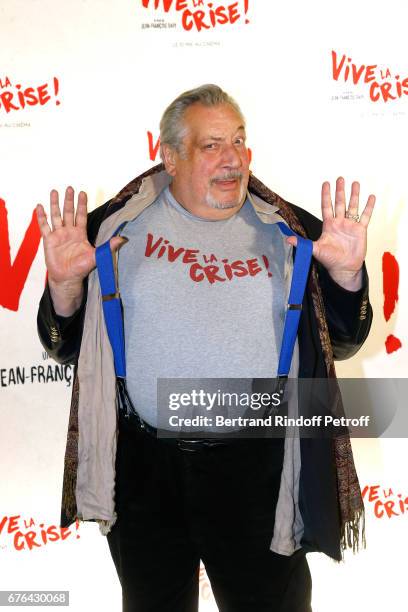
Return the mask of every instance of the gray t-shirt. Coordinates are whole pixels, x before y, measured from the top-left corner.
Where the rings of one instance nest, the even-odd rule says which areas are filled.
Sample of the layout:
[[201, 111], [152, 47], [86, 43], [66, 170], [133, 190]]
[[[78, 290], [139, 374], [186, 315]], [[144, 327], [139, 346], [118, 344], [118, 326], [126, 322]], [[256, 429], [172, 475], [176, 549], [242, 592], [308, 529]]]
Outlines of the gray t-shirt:
[[291, 247], [287, 245], [277, 225], [261, 223], [247, 198], [240, 211], [227, 220], [213, 221], [194, 216], [177, 203], [168, 188], [133, 221], [129, 222], [122, 233], [130, 240], [119, 252], [119, 281], [124, 311], [127, 376], [129, 394], [140, 416], [153, 426], [157, 426], [157, 378], [270, 378], [276, 376], [278, 357], [281, 343], [291, 265]]

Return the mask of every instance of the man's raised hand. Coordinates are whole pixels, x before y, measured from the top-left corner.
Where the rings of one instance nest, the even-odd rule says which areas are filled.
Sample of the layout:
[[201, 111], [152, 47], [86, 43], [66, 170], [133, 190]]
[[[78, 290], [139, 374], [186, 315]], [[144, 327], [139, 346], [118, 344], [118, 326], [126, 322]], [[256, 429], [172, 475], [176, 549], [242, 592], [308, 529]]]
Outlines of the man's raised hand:
[[[83, 294], [83, 281], [96, 265], [95, 258], [95, 249], [88, 241], [86, 228], [87, 224], [87, 194], [81, 191], [78, 196], [76, 212], [74, 202], [74, 191], [72, 187], [67, 187], [65, 194], [62, 215], [59, 204], [59, 196], [57, 190], [52, 190], [50, 194], [50, 226], [43, 206], [39, 203], [36, 209], [37, 218], [44, 245], [45, 261], [48, 272], [48, 282], [56, 314], [63, 316], [70, 316], [78, 309], [81, 303]], [[116, 249], [125, 241], [122, 237], [116, 237], [111, 239], [111, 248]]]
[[[353, 182], [348, 206], [345, 194], [345, 183], [343, 178], [339, 177], [336, 182], [335, 203], [333, 208], [330, 190], [330, 184], [326, 181], [322, 186], [322, 212], [323, 222], [322, 233], [319, 239], [313, 242], [313, 256], [327, 269], [334, 280], [346, 289], [357, 290], [361, 287], [362, 279], [361, 271], [367, 248], [367, 229], [375, 204], [375, 195], [370, 195], [363, 211], [359, 217], [359, 198], [360, 186], [358, 182]], [[286, 239], [291, 244], [296, 245], [296, 237]]]

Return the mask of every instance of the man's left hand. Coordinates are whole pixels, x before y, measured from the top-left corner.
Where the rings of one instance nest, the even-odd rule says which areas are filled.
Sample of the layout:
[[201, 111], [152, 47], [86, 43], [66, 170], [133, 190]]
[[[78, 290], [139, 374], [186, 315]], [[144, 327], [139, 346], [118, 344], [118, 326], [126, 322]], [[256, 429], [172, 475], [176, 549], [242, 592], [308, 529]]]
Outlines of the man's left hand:
[[[313, 242], [313, 255], [328, 271], [330, 275], [338, 284], [347, 289], [355, 291], [362, 287], [362, 268], [367, 248], [367, 228], [374, 208], [376, 197], [370, 194], [362, 214], [358, 218], [359, 198], [360, 186], [358, 182], [353, 182], [348, 207], [346, 206], [345, 183], [343, 178], [339, 177], [336, 182], [335, 202], [334, 211], [332, 206], [330, 183], [325, 181], [322, 186], [322, 214], [323, 222], [322, 233], [319, 239]], [[292, 237], [287, 239], [288, 243], [296, 246], [296, 238]]]

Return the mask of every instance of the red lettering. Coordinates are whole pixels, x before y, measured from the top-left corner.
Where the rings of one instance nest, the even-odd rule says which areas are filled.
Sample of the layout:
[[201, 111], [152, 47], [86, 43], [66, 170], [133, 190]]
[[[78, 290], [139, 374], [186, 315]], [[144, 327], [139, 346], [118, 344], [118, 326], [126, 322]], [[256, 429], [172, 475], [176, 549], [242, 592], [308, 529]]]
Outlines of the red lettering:
[[48, 540], [51, 541], [58, 541], [60, 536], [59, 535], [57, 529], [57, 527], [53, 525], [52, 525], [47, 528], [47, 532]]
[[13, 311], [17, 311], [19, 306], [19, 300], [32, 264], [37, 252], [41, 238], [40, 232], [34, 211], [28, 228], [15, 258], [13, 265], [11, 265], [9, 236], [7, 214], [6, 206], [4, 200], [0, 199], [0, 303], [3, 307]]
[[[42, 529], [41, 528], [40, 535], [41, 533], [41, 538], [44, 544], [48, 543], [47, 542], [47, 534], [46, 530]], [[40, 527], [44, 527], [43, 523], [42, 525], [41, 523]]]
[[42, 85], [37, 88], [38, 94], [38, 100], [40, 105], [43, 105], [47, 103], [51, 98], [51, 97], [48, 93], [47, 89], [48, 87], [48, 83]]
[[344, 65], [346, 58], [347, 57], [343, 54], [340, 64], [337, 64], [337, 53], [334, 51], [332, 51], [332, 65], [333, 79], [337, 81], [340, 75], [342, 69]]
[[394, 508], [395, 504], [394, 502], [389, 500], [384, 503], [384, 507], [386, 511], [388, 518], [391, 518], [391, 516], [398, 516], [398, 513], [394, 512]]
[[369, 92], [370, 98], [374, 103], [380, 99], [380, 93], [374, 91], [379, 88], [379, 84], [376, 82], [375, 82], [371, 84]]
[[193, 19], [192, 20], [193, 15], [190, 10], [187, 10], [183, 12], [182, 17], [182, 27], [187, 31], [191, 30], [192, 29], [194, 24]]
[[219, 271], [219, 267], [210, 265], [205, 267], [204, 270], [205, 273], [208, 281], [212, 284], [217, 280], [223, 282], [227, 280], [222, 277], [218, 276], [217, 273]]
[[260, 272], [262, 272], [262, 268], [259, 266], [257, 258], [252, 258], [254, 259], [247, 260], [248, 269], [249, 273], [250, 276], [254, 276]]
[[224, 272], [229, 280], [232, 280], [233, 276], [233, 272], [231, 267], [232, 266], [228, 264], [228, 260], [226, 259], [224, 260], [222, 260], [224, 264]]
[[145, 254], [146, 257], [150, 257], [157, 249], [163, 240], [161, 236], [153, 245], [153, 235], [149, 233], [147, 235], [147, 241], [146, 245]]
[[[17, 83], [16, 87], [18, 91], [16, 93], [4, 92], [0, 95], [0, 106], [3, 105], [4, 110], [8, 113], [12, 110], [22, 110], [26, 105], [33, 106], [39, 104], [43, 106], [52, 99], [48, 91], [49, 84], [47, 83], [41, 85], [36, 88], [28, 87], [21, 91], [21, 85]], [[55, 93], [58, 93], [58, 81], [54, 76], [54, 85]], [[55, 102], [58, 106], [59, 101]]]
[[202, 28], [206, 29], [210, 29], [209, 25], [205, 24], [204, 20], [205, 16], [205, 12], [200, 10], [197, 10], [193, 15], [194, 20], [197, 31], [200, 32]]
[[24, 90], [24, 94], [26, 101], [27, 104], [31, 106], [36, 106], [34, 105], [38, 104], [38, 100], [36, 96], [33, 92], [35, 91], [33, 87], [29, 87]]
[[352, 68], [352, 75], [353, 83], [356, 84], [357, 84], [364, 70], [365, 66], [366, 65], [362, 65], [357, 71], [357, 68], [353, 63]]
[[397, 96], [393, 96], [390, 92], [392, 85], [391, 83], [382, 83], [380, 87], [384, 102], [386, 102], [390, 99], [395, 100]]
[[374, 71], [377, 67], [377, 65], [371, 65], [366, 67], [366, 71], [364, 81], [366, 83], [370, 82], [375, 80], [375, 76]]
[[[20, 532], [15, 533], [13, 542], [16, 550], [23, 550], [25, 546], [25, 543], [23, 534], [19, 531]], [[21, 544], [20, 542], [20, 537], [22, 540]]]
[[379, 485], [375, 485], [377, 486], [371, 486], [370, 489], [368, 500], [370, 502], [372, 502], [379, 499], [378, 490], [380, 488]]
[[8, 77], [6, 77], [4, 83], [0, 78], [0, 88], [4, 88], [10, 86], [11, 84], [11, 83]]
[[71, 534], [71, 532], [69, 528], [67, 527], [63, 527], [61, 528], [60, 529], [60, 534], [61, 540], [66, 540]]
[[25, 535], [25, 539], [29, 550], [31, 550], [35, 547], [41, 547], [41, 545], [36, 542], [36, 533], [33, 531], [28, 531]]
[[149, 156], [151, 161], [155, 161], [160, 147], [160, 138], [159, 136], [155, 144], [153, 144], [153, 136], [152, 134], [149, 130], [147, 133], [148, 138], [149, 154]]
[[183, 257], [182, 262], [185, 263], [192, 263], [197, 262], [197, 255], [195, 254], [199, 253], [199, 250], [195, 249], [187, 249]]
[[377, 518], [381, 518], [384, 516], [384, 512], [381, 508], [383, 504], [382, 503], [381, 501], [377, 501], [374, 506], [374, 514], [376, 517]]
[[229, 20], [231, 24], [235, 23], [240, 17], [240, 15], [237, 9], [238, 5], [237, 1], [236, 3], [232, 4], [228, 7], [229, 15]]
[[[167, 12], [169, 11], [173, 3], [173, 0], [162, 0], [164, 11]], [[150, 0], [142, 0], [142, 5], [144, 8], [148, 8], [150, 3]], [[158, 9], [160, 4], [160, 0], [154, 0], [154, 9]]]
[[243, 277], [248, 275], [248, 270], [244, 267], [244, 262], [240, 260], [237, 260], [231, 263], [231, 267], [234, 271], [234, 276], [239, 277]]
[[173, 262], [184, 252], [184, 248], [180, 247], [180, 248], [175, 250], [173, 246], [169, 243], [168, 250], [168, 260], [169, 262]]
[[203, 255], [204, 262], [206, 263], [210, 263], [216, 261], [217, 261], [216, 255], [212, 254], [209, 256]]
[[219, 6], [214, 10], [216, 11], [211, 11], [211, 18], [212, 24], [214, 27], [217, 23], [222, 25], [228, 23], [228, 16], [226, 12], [226, 10], [224, 6]]
[[19, 527], [18, 522], [19, 518], [20, 520], [20, 515], [15, 515], [17, 516], [10, 517], [9, 522], [8, 529], [8, 533], [12, 533], [13, 531], [17, 531]]
[[0, 99], [4, 109], [8, 114], [11, 110], [19, 110], [19, 107], [12, 104], [13, 96], [14, 95], [10, 92], [2, 92], [4, 93], [0, 94]]
[[8, 518], [7, 516], [4, 516], [0, 522], [0, 535], [7, 522]]
[[204, 280], [205, 276], [202, 272], [198, 272], [203, 270], [201, 265], [197, 263], [198, 264], [193, 264], [190, 268], [190, 277], [193, 281], [198, 282], [202, 282], [200, 281]]

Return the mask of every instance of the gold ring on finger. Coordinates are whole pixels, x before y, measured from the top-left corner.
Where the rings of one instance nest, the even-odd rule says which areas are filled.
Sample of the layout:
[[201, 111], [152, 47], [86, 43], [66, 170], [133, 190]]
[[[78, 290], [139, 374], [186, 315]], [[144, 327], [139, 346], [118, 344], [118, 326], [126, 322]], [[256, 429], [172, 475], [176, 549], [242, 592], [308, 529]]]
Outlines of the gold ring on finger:
[[359, 222], [360, 216], [359, 214], [352, 214], [348, 212], [346, 212], [345, 215], [345, 217], [352, 220], [356, 222]]

